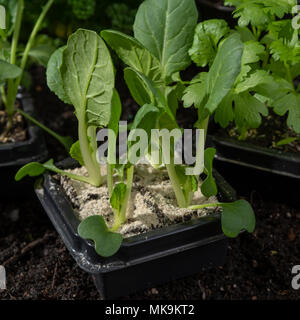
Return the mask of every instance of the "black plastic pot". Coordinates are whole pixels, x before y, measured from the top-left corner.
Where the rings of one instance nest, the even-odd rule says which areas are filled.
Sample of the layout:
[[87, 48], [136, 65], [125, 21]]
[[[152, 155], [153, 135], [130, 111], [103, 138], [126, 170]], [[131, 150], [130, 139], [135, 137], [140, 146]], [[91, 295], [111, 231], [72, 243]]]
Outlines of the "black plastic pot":
[[[30, 123], [27, 123], [28, 131], [28, 139], [23, 142], [19, 142], [3, 144], [0, 144], [0, 190], [1, 188], [0, 197], [4, 199], [9, 198], [20, 197], [24, 198], [33, 195], [32, 188], [32, 182], [29, 178], [19, 182], [15, 182], [14, 178], [17, 171], [26, 164], [33, 161], [44, 161], [47, 157], [48, 154], [43, 134], [40, 128]], [[34, 116], [34, 110], [32, 98], [27, 94], [23, 93], [18, 95], [18, 99], [20, 103], [20, 107], [31, 116]]]
[[236, 21], [233, 19], [232, 14], [234, 10], [234, 7], [232, 7], [224, 6], [224, 1], [218, 0], [197, 0], [197, 5], [199, 12], [201, 20], [202, 21], [209, 19], [223, 19], [227, 21], [229, 25], [233, 27], [234, 26], [236, 25]]
[[[224, 265], [227, 251], [227, 240], [221, 230], [220, 215], [218, 214], [188, 222], [163, 228], [125, 239], [120, 249], [113, 257], [103, 258], [97, 255], [91, 242], [81, 239], [77, 232], [79, 221], [76, 217], [71, 205], [59, 183], [46, 173], [44, 178], [37, 182], [35, 189], [37, 195], [47, 214], [73, 257], [79, 266], [91, 275], [102, 298], [109, 299], [127, 295], [130, 293], [190, 275], [198, 272], [203, 267]], [[223, 201], [235, 201], [236, 195], [234, 191], [217, 172], [216, 179], [220, 190], [219, 199]]]
[[300, 185], [300, 155], [292, 153], [286, 153], [276, 150], [253, 145], [249, 143], [215, 135], [208, 135], [207, 140], [207, 144], [216, 148], [215, 166], [225, 178], [230, 180], [233, 186], [239, 188], [239, 193], [249, 193], [254, 190], [258, 191], [265, 197], [300, 205], [299, 191]]

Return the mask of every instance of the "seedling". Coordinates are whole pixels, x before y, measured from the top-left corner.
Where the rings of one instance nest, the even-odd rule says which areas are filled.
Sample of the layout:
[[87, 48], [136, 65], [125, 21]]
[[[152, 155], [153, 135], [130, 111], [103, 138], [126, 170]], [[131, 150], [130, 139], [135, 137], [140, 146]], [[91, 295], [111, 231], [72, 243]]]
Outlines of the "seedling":
[[[33, 48], [39, 31], [46, 15], [54, 2], [54, 0], [49, 0], [43, 8], [41, 13], [37, 20], [26, 44], [25, 48], [19, 47], [19, 38], [21, 30], [24, 8], [24, 0], [11, 0], [2, 2], [6, 7], [6, 11], [9, 22], [6, 30], [0, 30], [0, 105], [3, 103], [8, 117], [7, 124], [2, 136], [5, 137], [12, 127], [12, 120], [16, 111], [20, 112], [23, 116], [45, 130], [56, 138], [69, 150], [71, 141], [71, 138], [67, 137], [62, 137], [43, 125], [20, 109], [16, 110], [16, 99], [19, 87], [21, 83], [29, 57], [40, 58], [45, 61], [45, 50], [40, 47]], [[7, 42], [12, 34], [11, 43]]]
[[[262, 117], [267, 116], [269, 112], [268, 107], [272, 107], [278, 115], [283, 116], [288, 112], [287, 123], [296, 133], [300, 133], [299, 90], [295, 85], [293, 80], [299, 76], [300, 57], [299, 31], [292, 28], [292, 19], [283, 19], [286, 14], [291, 14], [293, 6], [297, 4], [295, 0], [280, 1], [280, 2], [257, 0], [231, 0], [224, 3], [236, 7], [233, 16], [238, 19], [238, 26], [232, 31], [224, 20], [214, 19], [202, 22], [196, 27], [193, 45], [189, 52], [192, 60], [198, 67], [207, 67], [211, 69], [218, 51], [222, 49], [225, 40], [235, 34], [240, 35], [244, 48], [240, 72], [229, 91], [223, 98], [215, 112], [214, 117], [215, 121], [225, 129], [233, 120], [240, 134], [239, 139], [246, 140], [248, 128], [257, 128], [261, 125]], [[192, 104], [199, 106], [202, 96], [197, 94], [201, 83], [190, 85], [184, 98], [186, 107]], [[202, 80], [204, 86], [206, 74], [202, 73], [197, 78]]]
[[[26, 175], [37, 176], [48, 170], [56, 172], [77, 180], [98, 186], [104, 182], [96, 156], [96, 129], [105, 127], [109, 128], [108, 141], [107, 173], [106, 180], [115, 221], [110, 229], [101, 216], [92, 216], [81, 222], [77, 231], [83, 238], [93, 240], [98, 254], [106, 257], [114, 254], [120, 247], [123, 238], [117, 232], [126, 221], [126, 213], [133, 183], [135, 162], [131, 161], [133, 153], [137, 152], [133, 137], [135, 129], [142, 129], [149, 137], [152, 129], [163, 130], [179, 129], [176, 119], [177, 109], [186, 85], [201, 85], [198, 95], [204, 100], [206, 105], [199, 107], [199, 118], [195, 126], [206, 133], [209, 116], [219, 105], [224, 96], [229, 92], [240, 70], [243, 44], [237, 33], [225, 40], [215, 59], [204, 83], [203, 78], [195, 79], [191, 82], [183, 82], [180, 78], [179, 72], [187, 68], [191, 62], [188, 51], [192, 43], [198, 15], [194, 0], [147, 0], [139, 7], [134, 24], [134, 38], [113, 30], [102, 31], [100, 38], [95, 32], [80, 29], [69, 38], [67, 46], [56, 51], [53, 55], [47, 71], [49, 87], [64, 101], [70, 103], [74, 106], [79, 125], [78, 129], [79, 141], [74, 144], [70, 153], [80, 164], [85, 166], [88, 172], [88, 177], [74, 176], [55, 167], [52, 160], [44, 164], [32, 163], [22, 168], [16, 175], [17, 181]], [[207, 197], [218, 194], [217, 186], [213, 177], [213, 159], [216, 151], [212, 148], [205, 149], [203, 165], [198, 173], [191, 168], [175, 164], [174, 147], [170, 147], [170, 154], [163, 148], [163, 144], [158, 142], [158, 153], [162, 155], [160, 165], [166, 167], [179, 207], [193, 210], [204, 207], [222, 207], [222, 227], [225, 234], [230, 237], [236, 237], [241, 230], [254, 231], [255, 216], [249, 203], [243, 200], [231, 203], [213, 203], [204, 205], [190, 206], [193, 193], [199, 188], [200, 174], [204, 173], [206, 177], [201, 184], [202, 193]], [[115, 162], [116, 137], [118, 133], [118, 125], [121, 113], [121, 103], [117, 92], [114, 88], [114, 70], [109, 52], [102, 37], [127, 66], [124, 71], [125, 80], [133, 97], [140, 106], [132, 124], [128, 138], [128, 162], [124, 165], [120, 160]], [[148, 154], [152, 146], [147, 146], [137, 151], [143, 156]], [[197, 142], [204, 147], [204, 136]], [[149, 24], [150, 21], [160, 21], [160, 23]], [[199, 153], [196, 158], [202, 158]]]

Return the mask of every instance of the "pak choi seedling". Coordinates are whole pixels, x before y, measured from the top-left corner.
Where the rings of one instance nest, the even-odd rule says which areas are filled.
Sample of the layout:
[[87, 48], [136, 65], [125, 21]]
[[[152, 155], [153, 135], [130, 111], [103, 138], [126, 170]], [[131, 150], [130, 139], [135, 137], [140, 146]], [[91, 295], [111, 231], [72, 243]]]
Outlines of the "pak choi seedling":
[[[27, 175], [37, 176], [48, 170], [65, 175], [73, 179], [99, 186], [105, 182], [105, 177], [101, 175], [96, 155], [97, 148], [96, 133], [97, 128], [108, 128], [108, 151], [106, 167], [106, 181], [114, 217], [114, 224], [109, 228], [102, 216], [92, 216], [82, 221], [77, 230], [82, 238], [93, 240], [98, 254], [106, 257], [115, 254], [122, 244], [122, 236], [117, 232], [127, 219], [127, 210], [134, 178], [135, 163], [131, 160], [136, 152], [135, 129], [141, 129], [150, 137], [152, 130], [167, 130], [180, 129], [176, 119], [178, 105], [182, 100], [183, 92], [191, 87], [195, 89], [194, 95], [199, 101], [199, 118], [195, 125], [206, 133], [209, 117], [218, 107], [222, 100], [231, 89], [240, 71], [243, 51], [243, 44], [238, 34], [233, 34], [226, 39], [218, 51], [209, 71], [205, 76], [201, 75], [192, 81], [185, 82], [181, 80], [179, 72], [186, 69], [191, 63], [188, 51], [192, 45], [194, 30], [197, 24], [198, 13], [194, 0], [146, 0], [138, 9], [134, 25], [134, 37], [112, 30], [101, 31], [101, 37], [91, 31], [80, 29], [70, 37], [66, 47], [58, 49], [53, 55], [48, 66], [47, 75], [49, 87], [64, 101], [73, 105], [78, 122], [78, 131], [79, 141], [74, 144], [70, 153], [81, 165], [86, 167], [89, 176], [76, 176], [55, 167], [52, 159], [44, 164], [32, 163], [22, 168], [16, 175], [17, 181]], [[204, 162], [200, 172], [195, 173], [194, 168], [175, 164], [174, 142], [166, 152], [160, 140], [155, 147], [161, 157], [160, 167], [166, 167], [179, 207], [193, 210], [204, 207], [222, 207], [222, 227], [225, 234], [230, 237], [235, 237], [244, 229], [252, 233], [255, 226], [255, 216], [249, 203], [242, 199], [232, 203], [215, 203], [194, 206], [190, 205], [193, 194], [201, 184], [201, 191], [207, 197], [217, 195], [218, 189], [213, 177], [213, 159], [216, 151], [212, 148], [205, 149]], [[119, 159], [115, 162], [115, 155], [122, 105], [114, 84], [115, 78], [114, 70], [110, 54], [102, 38], [117, 54], [125, 64], [124, 77], [131, 94], [140, 107], [130, 127], [127, 143], [128, 153], [128, 160], [125, 164]], [[152, 146], [148, 145], [138, 150], [140, 156], [149, 156]], [[204, 148], [204, 136], [197, 142], [203, 147], [198, 149], [197, 159]], [[200, 174], [204, 174], [206, 178], [201, 182]]]

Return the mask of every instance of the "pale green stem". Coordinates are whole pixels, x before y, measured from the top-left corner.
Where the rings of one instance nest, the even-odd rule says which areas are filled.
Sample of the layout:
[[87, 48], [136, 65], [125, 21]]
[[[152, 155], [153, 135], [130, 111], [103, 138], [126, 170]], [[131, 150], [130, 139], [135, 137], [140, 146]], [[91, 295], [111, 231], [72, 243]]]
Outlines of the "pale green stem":
[[78, 125], [78, 133], [81, 151], [85, 166], [88, 172], [90, 178], [92, 182], [92, 184], [98, 187], [102, 184], [102, 178], [100, 170], [100, 166], [97, 164], [97, 160], [95, 158], [93, 153], [92, 155], [89, 146], [89, 141], [87, 131], [87, 127], [85, 119], [85, 114], [83, 113], [77, 118], [79, 118]]
[[126, 191], [123, 204], [122, 205], [120, 212], [120, 217], [123, 224], [126, 220], [126, 215], [127, 209], [131, 194], [132, 187], [133, 181], [134, 170], [134, 166], [132, 166], [127, 169], [127, 184]]
[[[24, 1], [22, 0], [18, 0], [16, 18], [14, 32], [13, 34], [11, 48], [10, 63], [14, 65], [16, 64], [16, 55], [18, 44], [23, 15], [24, 7]], [[8, 117], [12, 117], [14, 113], [15, 96], [14, 93], [14, 79], [9, 79], [8, 82], [8, 92], [6, 102], [6, 108], [8, 116]]]
[[21, 114], [27, 119], [33, 123], [38, 126], [46, 132], [52, 136], [60, 142], [66, 149], [69, 152], [71, 144], [71, 138], [69, 137], [64, 137], [58, 134], [38, 121], [22, 110], [21, 109], [17, 109], [17, 111]]
[[13, 110], [19, 85], [20, 85], [22, 78], [27, 62], [30, 50], [31, 50], [33, 43], [34, 45], [35, 38], [40, 28], [45, 17], [55, 0], [49, 0], [45, 6], [44, 6], [42, 11], [32, 31], [24, 51], [20, 67], [22, 71], [19, 77], [12, 82], [10, 86], [9, 84], [8, 91], [8, 108], [12, 109]]
[[177, 176], [174, 164], [166, 164], [167, 171], [173, 188], [176, 198], [178, 205], [181, 208], [185, 208], [187, 205], [185, 197], [183, 192], [180, 186], [179, 180]]
[[187, 208], [190, 210], [196, 210], [205, 208], [210, 207], [217, 207], [222, 206], [222, 203], [211, 203], [209, 204], [196, 205], [190, 206]]

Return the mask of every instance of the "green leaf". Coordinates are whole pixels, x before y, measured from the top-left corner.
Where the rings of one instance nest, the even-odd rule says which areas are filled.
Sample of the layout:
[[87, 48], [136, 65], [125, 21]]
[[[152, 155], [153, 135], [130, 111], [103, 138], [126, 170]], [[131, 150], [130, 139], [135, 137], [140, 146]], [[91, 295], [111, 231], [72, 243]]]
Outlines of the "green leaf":
[[60, 68], [64, 90], [74, 106], [78, 117], [85, 115], [87, 119], [88, 124], [101, 127], [108, 125], [111, 114], [111, 103], [114, 86], [114, 70], [110, 54], [103, 40], [98, 36], [96, 32], [80, 29], [69, 37], [67, 46], [63, 52], [63, 63]]
[[240, 39], [239, 33], [234, 33], [223, 42], [218, 52], [214, 62], [208, 74], [207, 79], [207, 87], [206, 91], [209, 96], [208, 102], [205, 107], [211, 113], [213, 113], [219, 105], [223, 98], [228, 94], [241, 70], [241, 61], [243, 50], [243, 44]]
[[137, 103], [139, 106], [143, 106], [145, 104], [155, 103], [155, 98], [153, 93], [152, 91], [143, 80], [142, 76], [133, 69], [127, 67], [124, 71], [124, 78], [126, 83], [133, 98]]
[[191, 175], [186, 175], [185, 173], [187, 166], [177, 165], [175, 166], [176, 174], [177, 175], [180, 185], [180, 186], [183, 192], [187, 203], [189, 202], [190, 194], [196, 192], [198, 189], [198, 180], [195, 176]]
[[262, 85], [266, 83], [272, 83], [274, 80], [272, 76], [266, 71], [262, 70], [257, 70], [248, 77], [243, 80], [243, 81], [238, 83], [235, 88], [235, 93], [240, 93], [254, 88], [259, 85]]
[[78, 141], [76, 141], [72, 146], [69, 153], [72, 158], [78, 161], [81, 166], [84, 166], [84, 162], [81, 151], [80, 146], [80, 142]]
[[273, 41], [270, 47], [271, 54], [275, 61], [281, 61], [285, 63], [289, 63], [293, 65], [294, 65], [300, 62], [300, 48], [299, 44], [295, 45], [292, 45], [288, 43], [284, 43], [283, 39], [278, 39], [280, 40]]
[[42, 44], [44, 45], [39, 45], [34, 47], [29, 51], [29, 55], [30, 57], [35, 59], [41, 65], [45, 67], [47, 67], [48, 62], [53, 52], [55, 51], [55, 47], [51, 45], [47, 44]]
[[218, 108], [216, 109], [214, 117], [215, 121], [216, 122], [220, 124], [222, 128], [226, 128], [229, 124], [230, 122], [234, 120], [233, 101], [233, 97], [232, 93], [229, 93], [222, 101]]
[[46, 75], [47, 77], [47, 84], [50, 90], [56, 94], [59, 98], [59, 99], [68, 104], [72, 104], [63, 87], [63, 82], [60, 70], [62, 63], [62, 58], [64, 49], [65, 50], [66, 46], [65, 46], [56, 50], [52, 55], [49, 60], [47, 67]]
[[117, 136], [118, 135], [119, 127], [119, 123], [122, 111], [122, 107], [120, 98], [118, 93], [116, 89], [114, 89], [114, 91], [112, 99], [112, 109], [110, 121], [108, 125], [108, 128], [114, 131], [115, 135]]
[[[128, 139], [130, 139], [135, 129], [142, 129], [146, 132], [148, 137], [151, 137], [151, 129], [153, 129], [157, 127], [156, 122], [157, 124], [157, 119], [160, 113], [160, 110], [156, 107], [150, 104], [146, 104], [140, 108], [137, 113], [132, 124], [130, 133], [129, 134]], [[129, 141], [128, 145], [129, 149], [129, 153], [133, 142]], [[141, 154], [143, 154], [143, 153], [148, 150], [140, 150]]]
[[208, 73], [204, 72], [203, 72], [199, 74], [199, 78], [198, 82], [193, 83], [185, 89], [183, 97], [182, 96], [184, 107], [187, 108], [191, 107], [193, 105], [197, 108], [203, 108], [203, 101], [204, 101], [207, 94], [206, 91], [206, 81]]
[[212, 196], [213, 196], [217, 195], [218, 191], [217, 186], [213, 177], [213, 160], [215, 156], [216, 150], [213, 148], [209, 148], [205, 150], [204, 156], [204, 160], [205, 174], [207, 175], [206, 179], [202, 182], [201, 187], [201, 191], [204, 196], [208, 198]]
[[265, 53], [265, 47], [257, 41], [255, 41], [251, 40], [251, 41], [244, 42], [244, 49], [242, 59], [242, 65], [244, 65], [257, 62], [261, 60], [262, 57]]
[[98, 215], [96, 216], [91, 216], [82, 221], [78, 227], [78, 234], [84, 239], [93, 240], [95, 244], [95, 250], [100, 256], [105, 257], [109, 257], [115, 254], [119, 249], [122, 243], [123, 239], [121, 234], [110, 232], [106, 225], [105, 221], [103, 217]]
[[8, 79], [14, 79], [20, 76], [22, 71], [20, 68], [5, 61], [0, 59], [0, 81], [2, 81]]
[[22, 179], [28, 175], [28, 176], [32, 177], [36, 177], [42, 175], [46, 170], [43, 164], [41, 164], [37, 162], [32, 162], [27, 164], [20, 169], [18, 171], [15, 176], [15, 180], [18, 181], [22, 180]]
[[137, 13], [134, 25], [134, 32], [135, 38], [139, 41], [161, 62], [162, 67], [163, 79], [169, 77], [174, 73], [178, 71], [183, 70], [190, 64], [190, 59], [188, 54], [188, 50], [191, 46], [193, 41], [193, 33], [197, 23], [198, 13], [194, 0], [145, 0], [140, 6]]
[[273, 105], [274, 109], [274, 112], [281, 116], [288, 112], [287, 125], [293, 129], [296, 133], [300, 133], [300, 107], [299, 109], [300, 103], [300, 94], [295, 92], [292, 92], [275, 101]]
[[255, 230], [255, 216], [253, 210], [251, 206], [247, 201], [243, 200], [239, 200], [232, 203], [225, 203], [221, 204], [223, 210], [221, 220], [222, 225], [222, 229], [225, 235], [232, 238], [238, 236], [241, 231], [246, 230], [251, 233]]
[[279, 146], [287, 145], [295, 141], [299, 140], [299, 138], [295, 137], [290, 137], [283, 139], [277, 142], [276, 145]]
[[121, 208], [125, 198], [126, 192], [126, 188], [127, 190], [126, 184], [122, 183], [117, 183], [119, 184], [116, 184], [113, 190], [112, 195], [110, 199], [110, 203], [113, 209], [117, 210], [117, 212], [120, 212]]
[[195, 31], [193, 45], [189, 51], [189, 55], [195, 64], [200, 67], [204, 67], [209, 64], [210, 66], [215, 58], [217, 51], [218, 45], [220, 41], [230, 30], [229, 26], [225, 20], [217, 19], [211, 19], [198, 24]]
[[261, 123], [261, 115], [266, 116], [268, 115], [268, 109], [265, 104], [260, 101], [256, 98], [252, 96], [249, 92], [244, 92], [234, 96], [235, 110], [235, 121], [238, 127], [241, 128], [246, 125], [251, 128], [258, 128]]
[[160, 82], [161, 78], [161, 68], [159, 60], [154, 56], [139, 42], [134, 38], [130, 36], [117, 31], [111, 30], [105, 30], [100, 33], [102, 37], [117, 54], [122, 61], [127, 65], [140, 72], [144, 74], [148, 77], [155, 82]]

